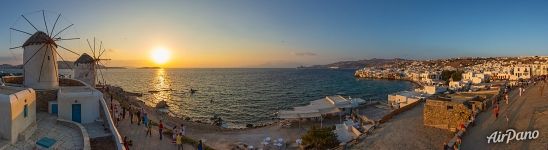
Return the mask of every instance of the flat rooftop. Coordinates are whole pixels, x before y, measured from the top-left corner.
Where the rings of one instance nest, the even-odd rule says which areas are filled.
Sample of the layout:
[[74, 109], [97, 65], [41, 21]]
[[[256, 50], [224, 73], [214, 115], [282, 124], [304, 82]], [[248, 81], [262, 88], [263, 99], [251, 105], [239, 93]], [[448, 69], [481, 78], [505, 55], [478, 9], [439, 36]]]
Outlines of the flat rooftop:
[[0, 94], [6, 95], [10, 95], [24, 90], [27, 90], [27, 88], [18, 87], [6, 86], [0, 86]]
[[336, 96], [327, 96], [326, 98], [332, 101], [336, 104], [348, 102], [348, 100], [339, 95], [334, 95]]
[[60, 87], [60, 90], [63, 92], [77, 93], [88, 92], [92, 92], [95, 90], [90, 87], [86, 86], [72, 86], [68, 87]]

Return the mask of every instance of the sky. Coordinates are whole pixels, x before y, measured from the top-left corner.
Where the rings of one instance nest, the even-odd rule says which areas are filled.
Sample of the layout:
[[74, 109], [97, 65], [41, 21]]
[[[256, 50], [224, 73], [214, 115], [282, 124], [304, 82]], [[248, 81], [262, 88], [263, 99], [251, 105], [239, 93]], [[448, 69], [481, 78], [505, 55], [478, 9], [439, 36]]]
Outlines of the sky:
[[[328, 1], [322, 0], [238, 0], [221, 1], [207, 0], [183, 1], [142, 1], [136, 0], [106, 1], [48, 1], [38, 0], [34, 1], [1, 1], [0, 9], [0, 63], [22, 64], [22, 49], [8, 49], [22, 44], [27, 35], [8, 30], [12, 27], [31, 32], [36, 31], [20, 18], [22, 13], [41, 30], [44, 26], [41, 10], [45, 10], [46, 19], [50, 31], [58, 13], [63, 14], [56, 31], [71, 24], [75, 24], [60, 35], [64, 38], [77, 37], [81, 40], [64, 41], [57, 43], [80, 53], [92, 53], [85, 39], [101, 41], [107, 50], [101, 58], [111, 58], [104, 64], [111, 66], [141, 67], [146, 66], [158, 66], [150, 57], [155, 49], [164, 49], [169, 51], [170, 61], [160, 66], [178, 68], [189, 68], [294, 67], [302, 65], [327, 64], [333, 62], [377, 58], [433, 59], [442, 58], [477, 56], [505, 56], [548, 55], [548, 2], [534, 1], [495, 1], [395, 0]], [[59, 50], [64, 59], [74, 60], [79, 56]]]

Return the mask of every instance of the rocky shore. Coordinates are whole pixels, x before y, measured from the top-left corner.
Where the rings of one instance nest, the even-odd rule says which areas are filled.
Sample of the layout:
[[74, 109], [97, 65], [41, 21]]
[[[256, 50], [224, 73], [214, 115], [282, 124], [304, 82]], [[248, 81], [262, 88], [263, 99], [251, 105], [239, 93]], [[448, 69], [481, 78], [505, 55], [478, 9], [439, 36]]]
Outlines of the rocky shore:
[[[200, 140], [204, 141], [205, 144], [215, 149], [232, 149], [240, 145], [252, 145], [256, 147], [262, 146], [259, 144], [267, 137], [276, 138], [281, 138], [285, 139], [286, 144], [290, 149], [297, 148], [294, 141], [299, 138], [311, 127], [318, 124], [320, 122], [304, 121], [298, 124], [294, 123], [289, 127], [284, 127], [275, 123], [258, 127], [231, 129], [218, 127], [211, 124], [194, 122], [185, 119], [172, 116], [153, 107], [148, 105], [137, 97], [140, 95], [133, 93], [124, 91], [121, 87], [108, 86], [109, 92], [104, 93], [112, 93], [112, 98], [118, 101], [123, 106], [130, 106], [144, 109], [152, 121], [162, 120], [165, 126], [169, 129], [174, 126], [184, 124], [187, 130], [186, 132], [187, 136], [195, 141]], [[325, 119], [323, 123], [325, 125], [333, 125], [337, 123], [339, 119], [337, 118], [332, 118], [331, 120]], [[106, 95], [107, 99], [107, 103], [110, 102], [110, 95]]]

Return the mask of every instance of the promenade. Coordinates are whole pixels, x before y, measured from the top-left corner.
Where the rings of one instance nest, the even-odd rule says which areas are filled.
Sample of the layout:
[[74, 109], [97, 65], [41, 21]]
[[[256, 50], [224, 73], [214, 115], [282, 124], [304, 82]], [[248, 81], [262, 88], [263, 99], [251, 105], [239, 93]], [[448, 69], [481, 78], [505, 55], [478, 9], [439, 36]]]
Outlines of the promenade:
[[[495, 118], [492, 112], [493, 108], [489, 108], [487, 112], [483, 112], [478, 115], [475, 126], [468, 129], [468, 130], [463, 137], [462, 149], [467, 150], [482, 149], [480, 150], [491, 149], [535, 149], [544, 150], [548, 149], [548, 84], [545, 84], [544, 95], [540, 95], [541, 84], [537, 84], [526, 89], [522, 96], [519, 96], [518, 90], [515, 90], [510, 93], [510, 103], [506, 104], [504, 100], [499, 102], [500, 108], [500, 113], [498, 119]], [[505, 142], [493, 144], [492, 141], [489, 145], [486, 138], [496, 131], [506, 132], [507, 129], [513, 129], [517, 132], [524, 131], [531, 131], [538, 130], [540, 134], [537, 139], [520, 141], [514, 140], [507, 144]], [[508, 121], [506, 120], [506, 116], [508, 117]]]
[[[146, 128], [142, 123], [139, 127], [136, 123], [136, 117], [134, 120], [133, 124], [131, 124], [129, 118], [129, 114], [125, 114], [127, 115], [125, 119], [123, 119], [118, 123], [117, 128], [121, 136], [123, 137], [127, 136], [132, 141], [133, 145], [128, 149], [133, 150], [148, 150], [152, 149], [165, 150], [177, 150], [177, 145], [172, 143], [172, 136], [163, 134], [163, 140], [160, 140], [159, 137], [158, 127], [153, 125], [152, 130], [152, 137], [146, 137]], [[184, 150], [193, 150], [198, 149], [193, 146], [188, 144], [184, 144]], [[151, 115], [151, 119], [157, 122], [159, 119]], [[114, 104], [119, 106], [118, 100], [117, 102], [115, 99]]]

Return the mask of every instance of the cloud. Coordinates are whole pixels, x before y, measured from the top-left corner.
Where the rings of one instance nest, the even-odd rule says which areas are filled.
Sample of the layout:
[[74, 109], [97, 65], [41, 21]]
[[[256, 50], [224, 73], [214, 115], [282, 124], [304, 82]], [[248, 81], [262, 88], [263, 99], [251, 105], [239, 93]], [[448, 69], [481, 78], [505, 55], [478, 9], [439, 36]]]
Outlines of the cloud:
[[293, 55], [298, 56], [317, 56], [317, 54], [312, 52], [292, 52]]

